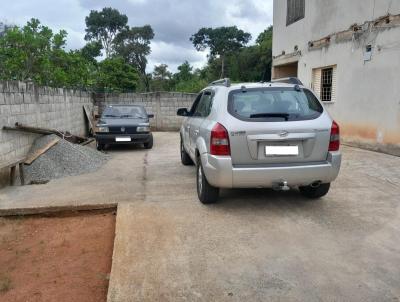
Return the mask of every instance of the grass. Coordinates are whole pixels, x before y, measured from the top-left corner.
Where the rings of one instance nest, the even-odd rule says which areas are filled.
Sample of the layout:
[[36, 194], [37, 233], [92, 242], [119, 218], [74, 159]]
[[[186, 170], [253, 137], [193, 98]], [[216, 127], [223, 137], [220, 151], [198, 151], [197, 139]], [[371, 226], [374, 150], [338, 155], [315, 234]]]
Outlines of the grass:
[[11, 280], [8, 276], [4, 276], [0, 278], [0, 293], [4, 293], [8, 291], [12, 288], [12, 284]]

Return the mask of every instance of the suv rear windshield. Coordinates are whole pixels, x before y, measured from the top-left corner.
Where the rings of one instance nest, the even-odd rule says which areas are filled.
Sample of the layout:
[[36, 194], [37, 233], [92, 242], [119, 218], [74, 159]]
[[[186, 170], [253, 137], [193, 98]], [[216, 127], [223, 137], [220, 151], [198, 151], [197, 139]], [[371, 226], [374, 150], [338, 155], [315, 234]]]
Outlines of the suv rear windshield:
[[106, 108], [103, 113], [102, 117], [105, 118], [147, 118], [147, 116], [146, 112], [144, 108], [140, 106], [113, 106], [111, 105]]
[[323, 112], [323, 108], [312, 92], [307, 89], [303, 89], [297, 90], [293, 88], [287, 88], [269, 87], [267, 88], [257, 88], [238, 90], [234, 90], [229, 93], [228, 112], [232, 115], [241, 120], [250, 121], [266, 121], [270, 122], [293, 121], [297, 121], [314, 119], [320, 116]]

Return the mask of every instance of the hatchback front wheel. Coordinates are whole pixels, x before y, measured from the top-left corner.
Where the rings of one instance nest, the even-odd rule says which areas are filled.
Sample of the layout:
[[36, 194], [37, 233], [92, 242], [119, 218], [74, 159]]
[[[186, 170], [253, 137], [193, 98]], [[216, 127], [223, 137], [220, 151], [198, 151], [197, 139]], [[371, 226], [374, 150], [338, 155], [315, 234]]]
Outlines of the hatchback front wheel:
[[103, 151], [105, 148], [105, 144], [101, 143], [98, 143], [100, 142], [96, 140], [96, 149], [99, 151]]

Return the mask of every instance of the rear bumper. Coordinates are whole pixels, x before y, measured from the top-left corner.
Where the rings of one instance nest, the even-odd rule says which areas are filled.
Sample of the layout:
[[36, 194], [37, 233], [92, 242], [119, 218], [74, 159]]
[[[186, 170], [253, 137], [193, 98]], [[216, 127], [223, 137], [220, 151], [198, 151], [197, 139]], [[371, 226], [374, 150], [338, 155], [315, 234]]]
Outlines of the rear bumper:
[[[134, 144], [147, 143], [150, 139], [152, 134], [150, 133], [138, 134], [120, 134], [100, 133], [102, 134], [97, 134], [95, 135], [95, 139], [101, 144]], [[116, 140], [117, 137], [130, 138], [130, 141], [118, 142]]]
[[233, 166], [230, 157], [214, 156], [207, 153], [201, 155], [202, 165], [207, 179], [210, 184], [216, 187], [225, 188], [258, 188], [262, 187], [271, 188], [275, 186], [282, 181], [286, 181], [289, 187], [305, 186], [317, 181], [324, 183], [329, 183], [333, 181], [337, 178], [340, 169], [341, 161], [341, 156], [340, 152], [330, 152], [326, 161], [311, 163], [291, 165], [244, 166]]

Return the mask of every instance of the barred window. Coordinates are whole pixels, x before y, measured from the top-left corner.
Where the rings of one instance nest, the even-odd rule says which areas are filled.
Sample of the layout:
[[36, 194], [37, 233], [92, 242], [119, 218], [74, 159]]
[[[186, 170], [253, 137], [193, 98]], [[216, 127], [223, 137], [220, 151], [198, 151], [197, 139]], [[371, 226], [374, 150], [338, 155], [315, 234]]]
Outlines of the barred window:
[[327, 66], [319, 68], [312, 69], [312, 88], [320, 99], [324, 102], [329, 102], [333, 103], [336, 101], [337, 87], [337, 65], [333, 65], [331, 66]]
[[305, 14], [305, 0], [287, 0], [287, 22], [286, 24], [287, 26], [295, 22], [304, 18]]
[[321, 100], [325, 102], [329, 102], [332, 101], [332, 90], [333, 68], [325, 68], [327, 69], [322, 69], [321, 74]]

